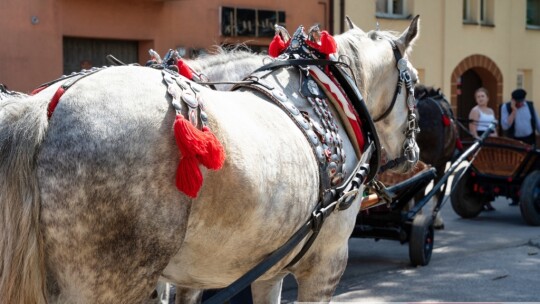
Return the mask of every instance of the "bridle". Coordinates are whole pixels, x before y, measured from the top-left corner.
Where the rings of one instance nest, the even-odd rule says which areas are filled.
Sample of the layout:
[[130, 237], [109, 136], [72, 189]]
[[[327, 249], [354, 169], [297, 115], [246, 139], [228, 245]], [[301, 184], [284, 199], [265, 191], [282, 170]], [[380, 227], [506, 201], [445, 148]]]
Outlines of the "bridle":
[[388, 161], [380, 167], [378, 173], [382, 173], [386, 170], [393, 168], [406, 161], [412, 163], [416, 163], [419, 159], [419, 149], [416, 140], [416, 133], [420, 132], [417, 119], [415, 112], [415, 107], [414, 86], [408, 66], [408, 62], [406, 58], [402, 57], [401, 53], [394, 41], [388, 40], [392, 47], [393, 53], [396, 60], [396, 66], [399, 72], [396, 89], [391, 103], [389, 106], [380, 116], [373, 120], [375, 122], [381, 121], [390, 114], [394, 107], [403, 85], [405, 85], [406, 93], [405, 99], [408, 107], [407, 122], [407, 127], [405, 131], [406, 137], [403, 144], [403, 152], [401, 156], [395, 159]]

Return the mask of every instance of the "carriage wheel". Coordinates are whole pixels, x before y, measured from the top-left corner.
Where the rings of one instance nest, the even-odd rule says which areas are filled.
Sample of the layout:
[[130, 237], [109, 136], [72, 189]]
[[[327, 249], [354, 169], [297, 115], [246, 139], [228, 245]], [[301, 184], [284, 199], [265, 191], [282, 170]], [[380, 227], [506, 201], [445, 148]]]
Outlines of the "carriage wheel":
[[409, 243], [409, 254], [412, 266], [424, 266], [428, 265], [432, 255], [434, 240], [434, 233], [433, 220], [432, 216], [427, 216], [423, 214], [417, 214], [414, 219], [412, 225]]
[[[489, 200], [480, 194], [473, 191], [473, 186], [472, 179], [469, 172], [465, 172], [459, 180], [454, 179], [452, 183], [451, 202], [452, 207], [456, 214], [457, 214], [463, 218], [473, 218], [479, 215], [483, 209], [483, 205]], [[453, 176], [459, 177], [466, 168], [462, 168]]]
[[535, 226], [540, 226], [540, 171], [537, 170], [532, 172], [526, 176], [520, 190], [521, 195], [520, 204], [520, 209], [522, 217], [528, 225]]

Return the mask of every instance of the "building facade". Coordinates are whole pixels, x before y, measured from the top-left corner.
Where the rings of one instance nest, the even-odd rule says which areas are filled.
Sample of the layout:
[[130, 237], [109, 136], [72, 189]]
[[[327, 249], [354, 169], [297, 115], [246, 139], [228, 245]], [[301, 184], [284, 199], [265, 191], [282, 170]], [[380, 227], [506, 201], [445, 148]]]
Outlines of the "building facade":
[[490, 96], [489, 106], [497, 111], [499, 105], [509, 100], [512, 91], [517, 88], [523, 88], [528, 92], [527, 99], [534, 101], [537, 112], [540, 108], [540, 60], [536, 59], [540, 51], [540, 0], [347, 0], [335, 0], [333, 15], [336, 32], [346, 30], [342, 21], [347, 14], [357, 25], [366, 31], [375, 29], [378, 22], [381, 30], [389, 30], [404, 31], [413, 16], [421, 15], [420, 37], [415, 46], [410, 60], [418, 70], [421, 82], [429, 86], [440, 88], [451, 101], [454, 110], [458, 117], [466, 118], [471, 108], [475, 105], [474, 92], [477, 88], [482, 86], [488, 89]]
[[365, 31], [375, 29], [377, 22], [382, 30], [404, 31], [414, 15], [421, 15], [420, 35], [410, 59], [418, 70], [421, 83], [440, 88], [449, 98], [458, 117], [466, 117], [475, 103], [473, 95], [475, 89], [484, 85], [490, 92], [490, 107], [495, 109], [503, 102], [509, 100], [511, 91], [519, 87], [528, 91], [527, 98], [535, 102], [536, 108], [540, 110], [540, 62], [535, 55], [540, 53], [540, 0], [301, 0], [297, 1], [277, 0], [88, 0], [4, 0], [0, 12], [0, 81], [13, 90], [28, 92], [42, 83], [83, 68], [106, 65], [105, 56], [110, 53], [125, 62], [145, 63], [149, 57], [148, 50], [154, 49], [163, 55], [169, 48], [176, 48], [185, 58], [212, 51], [215, 46], [242, 43], [257, 51], [264, 51], [272, 40], [274, 23], [284, 24], [291, 32], [300, 24], [308, 27], [315, 23], [335, 34], [346, 31], [344, 19], [346, 15]]
[[144, 63], [149, 59], [148, 50], [153, 49], [162, 54], [175, 47], [186, 57], [212, 51], [213, 46], [243, 43], [255, 50], [265, 50], [273, 37], [273, 24], [278, 23], [293, 28], [301, 24], [308, 27], [318, 22], [324, 28], [328, 28], [331, 4], [331, 0], [303, 0], [299, 1], [277, 0], [271, 1], [257, 0], [48, 0], [3, 0], [0, 12], [0, 83], [4, 83], [12, 90], [28, 92], [42, 83], [83, 68], [106, 65], [105, 56], [110, 53], [122, 61]]

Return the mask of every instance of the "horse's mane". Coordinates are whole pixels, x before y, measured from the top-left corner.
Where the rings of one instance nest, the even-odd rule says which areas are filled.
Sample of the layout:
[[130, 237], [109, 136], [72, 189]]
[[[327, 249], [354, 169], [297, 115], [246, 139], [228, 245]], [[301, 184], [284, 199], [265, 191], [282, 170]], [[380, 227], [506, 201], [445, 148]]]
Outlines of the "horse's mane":
[[[383, 39], [393, 41], [397, 39], [397, 34], [392, 31], [384, 31], [376, 30], [365, 33], [362, 30], [354, 28], [334, 37], [338, 45], [338, 56], [348, 58], [350, 59], [345, 59], [345, 63], [356, 65], [352, 68], [360, 73], [364, 73], [367, 70], [362, 67], [362, 62], [365, 62], [364, 58], [360, 58], [360, 54], [362, 54], [362, 48], [363, 46], [362, 41], [368, 39], [374, 40]], [[372, 77], [369, 75], [360, 75], [357, 79], [360, 83], [358, 84], [360, 89], [366, 87], [366, 81]], [[368, 92], [363, 92], [361, 93], [365, 94]], [[383, 60], [382, 56], [380, 60]]]
[[426, 86], [421, 84], [417, 84], [414, 90], [414, 94], [415, 98], [419, 100], [424, 99], [429, 97], [439, 99], [444, 99], [444, 94], [442, 93], [440, 88], [436, 88], [432, 86]]
[[7, 86], [1, 83], [0, 84], [0, 101], [5, 100], [12, 98], [26, 97], [27, 95], [21, 92], [14, 91], [10, 91], [7, 87]]
[[435, 102], [442, 106], [443, 111], [452, 118], [455, 117], [450, 103], [442, 92], [440, 88], [436, 88], [432, 86], [427, 86], [420, 84], [415, 85], [414, 94], [415, 98], [418, 102], [417, 106], [421, 106], [425, 102]]
[[[252, 72], [253, 61], [260, 61], [265, 55], [254, 53], [241, 44], [239, 44], [232, 48], [227, 48], [220, 46], [216, 47], [214, 52], [210, 55], [204, 55], [192, 60], [188, 61], [190, 66], [196, 70], [203, 71], [214, 70], [213, 74], [226, 73], [228, 71], [237, 70], [237, 69], [241, 70], [249, 65], [250, 69], [248, 72]], [[243, 74], [248, 75], [249, 73]]]
[[[204, 55], [192, 60], [187, 61], [188, 65], [196, 71], [203, 74], [211, 81], [237, 81], [250, 74], [257, 68], [263, 66], [263, 59], [267, 55], [258, 54], [248, 50], [242, 45], [238, 45], [232, 48], [217, 47], [215, 51], [212, 55]], [[217, 85], [216, 87], [220, 90], [228, 90], [232, 85]]]

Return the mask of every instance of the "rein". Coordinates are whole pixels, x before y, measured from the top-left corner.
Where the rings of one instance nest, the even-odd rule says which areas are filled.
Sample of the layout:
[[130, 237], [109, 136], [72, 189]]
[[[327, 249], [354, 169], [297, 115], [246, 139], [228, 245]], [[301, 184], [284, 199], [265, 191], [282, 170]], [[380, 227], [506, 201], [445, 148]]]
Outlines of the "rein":
[[[330, 214], [336, 210], [340, 210], [341, 204], [350, 196], [345, 196], [333, 202], [325, 207], [317, 206], [315, 211], [313, 211], [310, 219], [283, 245], [268, 256], [253, 268], [241, 277], [209, 299], [203, 302], [203, 304], [219, 304], [224, 303], [245, 288], [271, 268], [281, 260], [288, 254], [312, 231], [311, 236], [296, 256], [289, 262], [285, 268], [290, 267], [300, 260], [310, 247], [318, 234], [325, 220]], [[359, 165], [362, 169], [362, 174], [351, 176], [349, 180], [359, 185], [363, 184], [370, 168], [366, 163], [371, 157], [374, 147], [372, 143], [362, 156]]]

